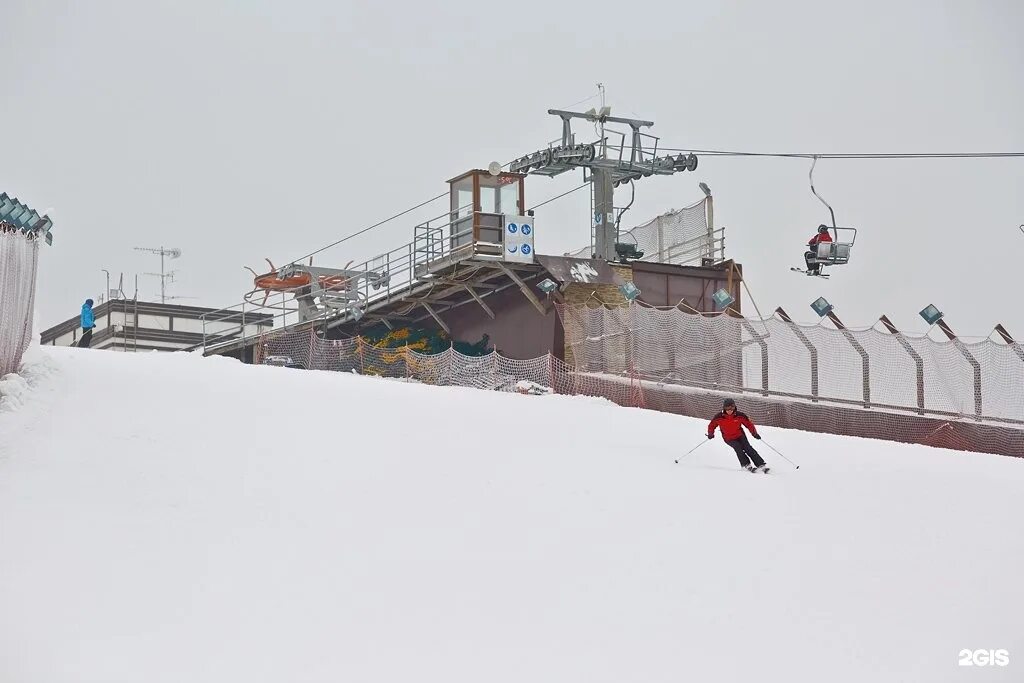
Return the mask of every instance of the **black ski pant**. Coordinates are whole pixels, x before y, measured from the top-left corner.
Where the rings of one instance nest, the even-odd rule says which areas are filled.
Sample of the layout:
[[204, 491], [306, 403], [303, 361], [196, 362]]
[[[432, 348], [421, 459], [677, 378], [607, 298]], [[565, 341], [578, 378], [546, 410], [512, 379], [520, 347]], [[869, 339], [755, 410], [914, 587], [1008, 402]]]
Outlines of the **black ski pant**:
[[749, 442], [745, 434], [736, 439], [725, 442], [735, 450], [741, 466], [745, 467], [752, 461], [757, 468], [766, 464], [758, 453]]
[[811, 261], [817, 258], [816, 251], [806, 251], [805, 254], [805, 261], [808, 271], [813, 272], [818, 272], [820, 269], [820, 264]]
[[78, 343], [78, 348], [89, 348], [91, 341], [93, 333], [93, 328], [85, 329], [81, 338]]

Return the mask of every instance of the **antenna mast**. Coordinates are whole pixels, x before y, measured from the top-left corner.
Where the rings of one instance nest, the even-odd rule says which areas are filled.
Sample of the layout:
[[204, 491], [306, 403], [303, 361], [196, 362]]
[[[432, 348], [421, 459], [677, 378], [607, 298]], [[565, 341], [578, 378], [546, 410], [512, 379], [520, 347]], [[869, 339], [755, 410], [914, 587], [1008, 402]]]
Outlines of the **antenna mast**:
[[166, 283], [168, 279], [173, 283], [175, 271], [167, 272], [165, 268], [165, 257], [176, 259], [180, 257], [182, 252], [179, 248], [165, 248], [162, 246], [158, 248], [145, 248], [135, 247], [134, 249], [138, 251], [142, 251], [154, 254], [159, 254], [161, 258], [161, 271], [159, 274], [153, 273], [145, 273], [148, 275], [159, 277], [161, 281], [161, 304], [166, 303]]

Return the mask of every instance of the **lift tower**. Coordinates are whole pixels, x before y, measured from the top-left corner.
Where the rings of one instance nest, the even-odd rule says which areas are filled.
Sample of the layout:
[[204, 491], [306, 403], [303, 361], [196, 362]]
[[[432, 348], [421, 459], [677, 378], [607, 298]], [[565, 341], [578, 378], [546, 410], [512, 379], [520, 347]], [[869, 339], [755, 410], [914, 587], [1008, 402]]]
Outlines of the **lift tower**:
[[[603, 107], [598, 111], [576, 112], [552, 109], [547, 112], [562, 119], [562, 133], [560, 144], [552, 143], [546, 148], [512, 161], [509, 171], [553, 177], [576, 168], [583, 168], [586, 179], [589, 171], [594, 211], [592, 218], [594, 256], [609, 261], [617, 261], [618, 218], [622, 211], [614, 206], [614, 188], [621, 184], [656, 175], [671, 175], [680, 171], [694, 171], [699, 163], [695, 154], [685, 154], [658, 156], [658, 138], [640, 131], [655, 125], [650, 121], [611, 116], [610, 107]], [[582, 119], [599, 125], [598, 139], [594, 142], [578, 144], [572, 126], [573, 119]], [[608, 123], [628, 125], [631, 133], [605, 128]], [[610, 135], [618, 135], [620, 139], [609, 141]]]

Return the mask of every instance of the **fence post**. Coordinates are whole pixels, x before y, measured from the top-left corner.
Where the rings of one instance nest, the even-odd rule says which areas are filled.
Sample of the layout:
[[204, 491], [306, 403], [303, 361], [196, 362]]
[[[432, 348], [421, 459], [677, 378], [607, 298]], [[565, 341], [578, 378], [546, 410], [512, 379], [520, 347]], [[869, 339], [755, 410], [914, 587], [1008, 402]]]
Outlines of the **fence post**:
[[665, 257], [664, 234], [664, 229], [662, 215], [655, 219], [657, 223], [658, 247], [658, 254], [659, 258], [663, 263], [667, 263], [668, 261]]
[[919, 414], [924, 414], [924, 384], [923, 361], [920, 355], [893, 324], [886, 315], [882, 315], [879, 320], [887, 330], [891, 333], [914, 360], [916, 368], [917, 394], [917, 405]]
[[492, 353], [488, 354], [490, 362], [491, 380], [491, 385], [492, 389], [497, 389], [498, 386], [497, 381], [498, 361], [499, 357], [496, 349], [492, 349]]
[[626, 341], [628, 345], [627, 351], [628, 361], [627, 370], [630, 378], [631, 388], [630, 404], [634, 407], [645, 408], [645, 401], [642, 384], [636, 368], [636, 356], [635, 352], [636, 344], [635, 331], [636, 327], [635, 314], [637, 303], [633, 301], [628, 304], [628, 316]]
[[864, 406], [866, 408], [870, 408], [870, 362], [868, 353], [855, 337], [852, 332], [847, 329], [834, 312], [828, 311], [827, 316], [853, 347], [861, 357], [862, 365], [862, 391]]
[[322, 369], [319, 367], [314, 368], [315, 349], [314, 348], [316, 335], [315, 326], [310, 326], [310, 335], [307, 364], [308, 364], [307, 369]]
[[1019, 358], [1024, 362], [1024, 351], [1019, 343], [1015, 341], [1013, 337], [1008, 332], [1001, 324], [997, 324], [995, 330]]
[[791, 319], [780, 306], [775, 311], [801, 341], [810, 353], [811, 383], [811, 391], [812, 401], [816, 401], [819, 393], [818, 372], [818, 354], [816, 349], [804, 333]]
[[554, 392], [558, 393], [557, 389], [554, 382], [553, 361], [552, 363], [553, 355], [550, 350], [547, 354], [547, 362], [546, 366], [547, 372], [547, 386], [551, 387]]
[[956, 347], [972, 367], [973, 371], [974, 395], [974, 413], [976, 417], [981, 417], [983, 413], [982, 396], [982, 377], [980, 364], [970, 351], [958, 338], [944, 320], [941, 319], [936, 323], [939, 328]]
[[705, 200], [708, 246], [708, 257], [714, 260], [714, 222], [713, 199], [709, 193]]

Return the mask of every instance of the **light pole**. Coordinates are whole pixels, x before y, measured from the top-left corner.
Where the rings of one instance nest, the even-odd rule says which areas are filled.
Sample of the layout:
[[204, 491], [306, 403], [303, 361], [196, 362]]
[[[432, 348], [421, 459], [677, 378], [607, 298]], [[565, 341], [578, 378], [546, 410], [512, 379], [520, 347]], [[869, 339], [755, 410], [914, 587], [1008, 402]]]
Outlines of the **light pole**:
[[106, 287], [105, 291], [104, 300], [107, 304], [107, 328], [110, 328], [111, 322], [111, 316], [110, 314], [111, 304], [109, 300], [110, 294], [110, 275], [109, 271], [105, 269], [101, 269], [106, 275]]
[[[704, 182], [700, 182], [699, 187], [706, 196], [706, 203], [705, 207], [707, 227], [708, 249], [707, 258], [711, 259], [712, 264], [714, 261], [714, 224], [713, 201], [712, 194], [708, 185]], [[724, 246], [723, 248], [723, 259], [724, 257]]]

